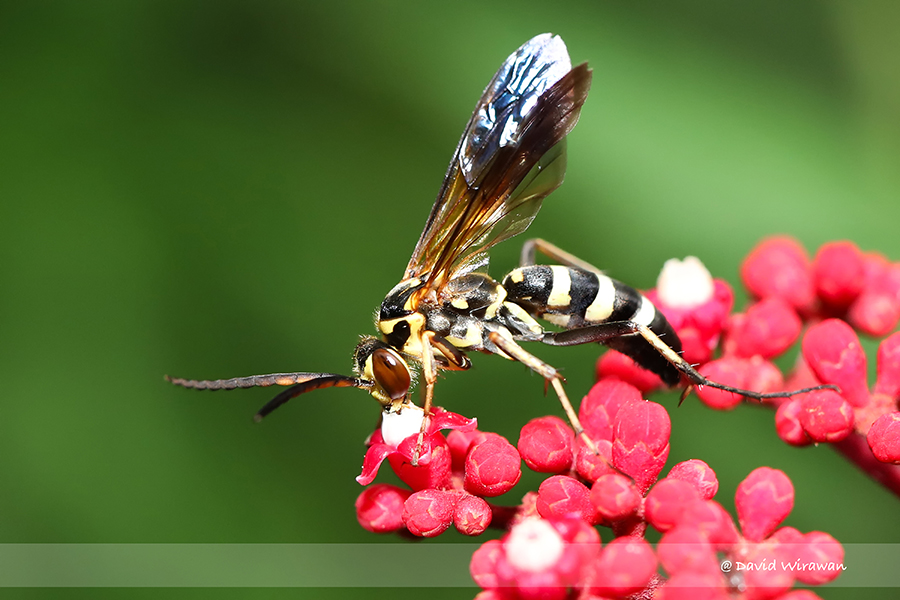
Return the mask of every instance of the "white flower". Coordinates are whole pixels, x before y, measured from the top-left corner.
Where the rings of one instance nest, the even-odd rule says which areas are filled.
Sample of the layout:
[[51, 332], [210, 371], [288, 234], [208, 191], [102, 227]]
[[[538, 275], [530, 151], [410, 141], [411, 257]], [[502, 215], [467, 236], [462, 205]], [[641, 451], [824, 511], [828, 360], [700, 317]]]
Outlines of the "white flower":
[[672, 308], [689, 309], [703, 304], [712, 298], [714, 293], [714, 283], [711, 274], [702, 262], [697, 257], [689, 256], [682, 261], [675, 259], [670, 259], [665, 262], [657, 281], [657, 292], [661, 303]]
[[546, 571], [551, 568], [560, 560], [565, 548], [565, 542], [557, 530], [545, 520], [537, 518], [525, 519], [513, 527], [505, 543], [506, 558], [510, 565], [521, 571], [534, 572]]

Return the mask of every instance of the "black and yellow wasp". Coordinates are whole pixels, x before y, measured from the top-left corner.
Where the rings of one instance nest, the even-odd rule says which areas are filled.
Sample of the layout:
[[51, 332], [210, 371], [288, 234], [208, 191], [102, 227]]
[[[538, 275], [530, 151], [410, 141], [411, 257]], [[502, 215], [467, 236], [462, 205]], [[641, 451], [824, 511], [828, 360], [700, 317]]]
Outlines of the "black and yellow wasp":
[[[257, 412], [257, 420], [297, 395], [324, 387], [357, 387], [369, 391], [389, 414], [413, 405], [409, 391], [414, 378], [410, 363], [420, 368], [424, 385], [424, 410], [429, 413], [438, 370], [465, 370], [471, 367], [467, 352], [480, 351], [519, 361], [542, 376], [554, 388], [575, 430], [581, 434], [582, 428], [563, 388], [560, 372], [521, 347], [521, 341], [563, 346], [600, 342], [625, 354], [672, 386], [685, 379], [691, 385], [705, 385], [759, 399], [807, 391], [764, 394], [735, 388], [707, 380], [680, 357], [681, 342], [669, 323], [647, 298], [634, 289], [603, 275], [598, 269], [542, 240], [530, 240], [524, 244], [520, 266], [498, 282], [486, 274], [488, 248], [526, 230], [541, 206], [542, 200], [563, 182], [566, 162], [565, 136], [575, 127], [591, 84], [591, 70], [584, 63], [572, 69], [565, 44], [560, 37], [542, 33], [525, 43], [504, 62], [485, 90], [459, 142], [437, 198], [400, 283], [388, 293], [379, 310], [376, 324], [382, 338], [363, 337], [354, 353], [354, 376], [305, 372], [272, 374], [220, 380], [169, 379], [172, 383], [189, 388], [214, 390], [276, 385], [289, 386]], [[537, 250], [561, 266], [535, 265]], [[542, 319], [564, 329], [558, 332], [546, 331], [536, 319]]]

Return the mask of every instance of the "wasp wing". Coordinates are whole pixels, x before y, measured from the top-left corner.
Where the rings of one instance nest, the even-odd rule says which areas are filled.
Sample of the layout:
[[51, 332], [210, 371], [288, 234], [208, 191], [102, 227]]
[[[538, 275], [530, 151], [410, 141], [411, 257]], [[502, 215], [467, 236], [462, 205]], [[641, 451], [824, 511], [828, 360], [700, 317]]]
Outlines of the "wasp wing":
[[485, 263], [487, 248], [525, 230], [539, 210], [542, 200], [562, 183], [565, 170], [565, 136], [575, 125], [590, 85], [591, 73], [585, 63], [572, 70], [565, 44], [558, 36], [543, 34], [528, 41], [506, 60], [487, 87], [462, 135], [438, 196], [406, 270], [406, 276], [426, 279], [421, 294], [440, 288], [449, 280]]

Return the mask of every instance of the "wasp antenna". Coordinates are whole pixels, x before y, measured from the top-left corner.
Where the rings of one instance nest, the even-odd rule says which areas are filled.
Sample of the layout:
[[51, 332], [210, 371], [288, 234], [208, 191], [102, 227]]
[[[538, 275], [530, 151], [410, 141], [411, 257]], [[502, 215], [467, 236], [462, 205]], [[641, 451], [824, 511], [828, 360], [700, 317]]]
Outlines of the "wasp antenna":
[[330, 378], [340, 378], [344, 376], [327, 373], [294, 372], [296, 373], [280, 373], [213, 380], [198, 380], [175, 378], [165, 375], [165, 379], [171, 383], [185, 388], [212, 391], [219, 390], [242, 389], [256, 387], [267, 387], [275, 385], [286, 386]]
[[294, 397], [313, 390], [330, 387], [355, 387], [368, 390], [372, 390], [374, 383], [354, 377], [332, 374], [315, 374], [316, 376], [296, 384], [280, 393], [261, 408], [254, 417], [254, 422], [259, 422], [270, 413]]

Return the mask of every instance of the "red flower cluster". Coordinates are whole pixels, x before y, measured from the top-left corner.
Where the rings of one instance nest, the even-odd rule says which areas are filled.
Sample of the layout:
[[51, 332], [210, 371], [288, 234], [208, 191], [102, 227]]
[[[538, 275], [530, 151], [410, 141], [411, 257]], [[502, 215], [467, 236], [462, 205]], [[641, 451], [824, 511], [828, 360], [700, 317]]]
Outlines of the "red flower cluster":
[[[521, 475], [521, 461], [518, 451], [504, 438], [498, 434], [475, 431], [476, 421], [435, 407], [430, 418], [416, 467], [411, 464], [424, 414], [418, 407], [408, 406], [399, 413], [384, 415], [381, 426], [371, 435], [361, 475], [356, 480], [363, 485], [371, 484], [385, 458], [397, 475], [412, 491], [389, 485], [379, 484], [365, 490], [356, 500], [357, 519], [364, 528], [377, 533], [389, 533], [405, 528], [415, 535], [425, 537], [437, 536], [453, 525], [464, 535], [478, 535], [485, 531], [493, 519], [492, 509], [483, 498], [497, 496], [507, 492], [517, 483]], [[439, 431], [443, 429], [454, 429], [446, 439]]]
[[[452, 525], [465, 535], [479, 535], [490, 525], [507, 530], [505, 537], [487, 542], [473, 556], [470, 569], [475, 580], [484, 590], [478, 599], [583, 598], [621, 598], [645, 591], [667, 598], [688, 598], [699, 592], [710, 598], [781, 598], [797, 581], [810, 584], [829, 582], [839, 574], [843, 553], [840, 544], [823, 532], [803, 534], [791, 528], [776, 529], [793, 507], [794, 489], [784, 472], [766, 468], [757, 469], [739, 486], [735, 502], [741, 533], [724, 507], [713, 499], [719, 487], [715, 472], [703, 460], [684, 461], [671, 468], [667, 477], [657, 482], [669, 452], [670, 420], [664, 406], [644, 400], [636, 387], [618, 380], [602, 380], [595, 385], [581, 403], [580, 415], [587, 432], [601, 452], [592, 454], [560, 418], [549, 416], [532, 420], [523, 427], [516, 447], [497, 434], [474, 431], [474, 422], [444, 411], [435, 412], [419, 467], [409, 463], [422, 418], [408, 418], [408, 436], [392, 450], [383, 440], [393, 434], [388, 424], [373, 435], [368, 455], [388, 459], [393, 469], [415, 492], [383, 484], [367, 488], [357, 500], [357, 516], [362, 525], [375, 533], [406, 529], [415, 536], [437, 536]], [[529, 468], [550, 475], [515, 508], [491, 506], [486, 499], [507, 492], [520, 480], [522, 459]], [[643, 537], [649, 525], [665, 534], [655, 550]], [[361, 482], [371, 482], [375, 460], [368, 457]], [[602, 545], [597, 524], [611, 528], [614, 538]], [[437, 428], [455, 428], [445, 440]]]
[[[581, 402], [578, 415], [597, 453], [561, 419], [547, 415], [524, 425], [516, 446], [497, 434], [476, 431], [474, 421], [438, 409], [431, 418], [417, 467], [410, 463], [423, 416], [411, 408], [388, 418], [371, 439], [360, 483], [371, 483], [384, 459], [411, 490], [380, 484], [366, 489], [357, 500], [357, 515], [362, 526], [377, 533], [405, 529], [416, 536], [437, 536], [452, 525], [466, 535], [479, 535], [489, 527], [505, 530], [503, 538], [485, 543], [472, 557], [471, 573], [482, 589], [479, 600], [532, 598], [597, 600], [632, 596], [660, 598], [815, 599], [815, 593], [791, 589], [796, 582], [813, 586], [833, 580], [842, 571], [843, 549], [829, 534], [778, 527], [793, 508], [794, 489], [786, 473], [765, 467], [754, 470], [738, 487], [735, 500], [737, 523], [715, 498], [719, 484], [714, 470], [700, 459], [678, 463], [659, 481], [668, 456], [671, 422], [664, 406], [645, 400], [642, 394], [661, 385], [657, 378], [618, 353], [608, 351], [597, 363], [598, 381]], [[883, 340], [878, 352], [878, 381], [870, 391], [866, 379], [866, 360], [854, 328], [870, 335], [886, 335], [900, 321], [900, 267], [877, 255], [864, 255], [850, 243], [827, 244], [811, 261], [797, 242], [777, 237], [755, 247], [742, 267], [742, 278], [756, 301], [741, 313], [731, 313], [734, 298], [728, 283], [713, 279], [697, 259], [667, 262], [656, 290], [646, 293], [678, 331], [688, 360], [697, 363], [707, 378], [740, 388], [774, 392], [830, 383], [841, 391], [821, 390], [766, 404], [774, 407], [777, 435], [792, 445], [829, 442], [899, 494], [900, 484], [900, 332]], [[494, 506], [487, 499], [506, 493], [520, 480], [522, 460], [530, 470], [550, 475], [515, 508]], [[697, 392], [703, 402], [716, 409], [734, 408], [742, 398], [707, 387]], [[787, 378], [771, 361], [802, 339], [801, 361]], [[664, 534], [656, 549], [644, 539], [649, 526]], [[612, 538], [602, 545], [597, 526], [609, 527]], [[445, 439], [440, 429], [453, 429]]]
[[[784, 391], [826, 383], [838, 386], [841, 392], [822, 390], [767, 404], [778, 409], [775, 418], [777, 434], [789, 444], [836, 443], [842, 452], [892, 490], [900, 494], [900, 470], [890, 466], [900, 464], [900, 332], [883, 340], [878, 355], [878, 380], [871, 392], [866, 381], [866, 358], [854, 329], [873, 336], [884, 336], [900, 322], [900, 263], [891, 263], [879, 254], [864, 254], [851, 242], [836, 242], [823, 245], [812, 260], [799, 243], [789, 238], [777, 237], [762, 241], [748, 256], [740, 269], [743, 281], [756, 301], [741, 313], [729, 314], [734, 300], [726, 282], [712, 279], [697, 259], [667, 262], [656, 289], [647, 294], [668, 318], [684, 341], [686, 359], [701, 365], [698, 370], [709, 379], [740, 388], [768, 392]], [[620, 354], [609, 352], [598, 361], [598, 375], [626, 380], [645, 392], [658, 386], [660, 381]], [[698, 390], [699, 399], [714, 409], [732, 409], [743, 401], [739, 395], [708, 387]], [[771, 361], [802, 339], [802, 358], [787, 379]], [[721, 338], [721, 357], [708, 362]]]
[[[749, 337], [735, 322], [755, 320], [771, 339], [785, 340], [785, 349], [799, 336], [801, 322], [809, 326], [802, 340], [802, 359], [782, 389], [790, 389], [800, 384], [832, 383], [840, 388], [840, 394], [828, 390], [814, 392], [779, 403], [776, 415], [776, 429], [783, 440], [794, 445], [827, 442], [838, 443], [844, 453], [895, 491], [900, 492], [900, 471], [887, 465], [873, 465], [872, 457], [881, 463], [900, 464], [900, 414], [897, 403], [900, 396], [900, 334], [894, 334], [882, 341], [878, 354], [878, 377], [874, 390], [869, 390], [866, 377], [867, 361], [854, 328], [870, 336], [884, 336], [894, 329], [900, 319], [900, 266], [875, 253], [864, 254], [851, 242], [835, 242], [823, 245], [811, 262], [798, 242], [785, 238], [773, 238], [763, 242], [752, 251], [742, 266], [742, 277], [750, 292], [761, 300], [740, 317], [733, 319], [725, 349], [727, 357], [729, 346], [749, 348]], [[780, 304], [780, 315], [751, 317], [751, 312], [766, 303]], [[769, 359], [770, 353], [760, 352], [758, 356]]]

